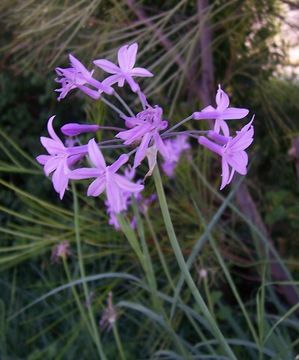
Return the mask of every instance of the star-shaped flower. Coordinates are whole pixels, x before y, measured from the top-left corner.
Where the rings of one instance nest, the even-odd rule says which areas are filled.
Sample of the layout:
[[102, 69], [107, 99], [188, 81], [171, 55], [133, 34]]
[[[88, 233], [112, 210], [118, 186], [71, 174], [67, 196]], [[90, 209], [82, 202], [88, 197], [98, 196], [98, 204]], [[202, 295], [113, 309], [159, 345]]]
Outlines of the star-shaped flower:
[[222, 90], [220, 84], [216, 96], [216, 101], [217, 107], [215, 108], [209, 105], [201, 111], [193, 113], [193, 119], [197, 120], [206, 119], [214, 119], [215, 121], [214, 127], [214, 131], [219, 133], [221, 129], [225, 136], [229, 136], [229, 128], [224, 120], [243, 119], [250, 111], [244, 108], [239, 108], [229, 107], [230, 102], [227, 94]]
[[[61, 88], [54, 90], [60, 93], [58, 100], [62, 99], [73, 89], [78, 88], [86, 94], [94, 99], [98, 99], [103, 91], [111, 95], [113, 93], [113, 89], [109, 86], [102, 83], [93, 78], [93, 71], [89, 71], [80, 61], [70, 54], [69, 58], [71, 66], [70, 68], [63, 68], [57, 67], [55, 70], [57, 74], [61, 78], [56, 78], [55, 81], [61, 84]], [[93, 86], [92, 90], [89, 86]]]
[[107, 78], [103, 81], [103, 84], [110, 86], [117, 83], [119, 87], [123, 87], [126, 80], [133, 92], [137, 92], [140, 90], [139, 86], [132, 77], [151, 77], [154, 75], [147, 70], [143, 68], [138, 67], [134, 67], [136, 60], [138, 45], [136, 42], [131, 45], [125, 45], [121, 47], [118, 51], [118, 61], [119, 67], [110, 61], [105, 59], [99, 59], [94, 61], [94, 64], [99, 67], [103, 70], [112, 75]]
[[143, 185], [135, 184], [127, 179], [123, 176], [116, 173], [122, 165], [128, 161], [129, 157], [125, 154], [121, 155], [111, 166], [107, 166], [102, 154], [94, 139], [91, 139], [88, 144], [88, 152], [91, 163], [95, 167], [89, 168], [82, 168], [71, 171], [70, 179], [81, 179], [96, 178], [88, 187], [87, 196], [98, 196], [106, 190], [107, 200], [111, 208], [115, 213], [119, 213], [127, 208], [126, 199], [123, 195], [124, 192], [129, 193], [135, 193], [143, 190]]
[[230, 183], [232, 179], [235, 172], [245, 176], [247, 172], [248, 158], [248, 154], [244, 151], [250, 146], [253, 141], [254, 129], [253, 124], [252, 126], [253, 119], [239, 131], [237, 131], [237, 135], [234, 137], [226, 137], [219, 134], [211, 130], [208, 135], [214, 142], [210, 140], [203, 136], [199, 136], [198, 142], [205, 147], [221, 156], [222, 158], [222, 180], [220, 190], [222, 190], [226, 185]]
[[47, 151], [49, 155], [39, 155], [36, 159], [40, 164], [44, 166], [44, 173], [48, 176], [53, 172], [52, 181], [53, 185], [56, 192], [60, 194], [60, 199], [62, 199], [67, 188], [68, 184], [70, 171], [70, 167], [80, 160], [87, 152], [86, 146], [65, 147], [63, 143], [60, 139], [55, 132], [53, 128], [53, 121], [56, 116], [52, 116], [48, 121], [47, 127], [50, 137], [41, 137], [40, 139], [42, 144]]
[[152, 140], [153, 146], [152, 153], [155, 149], [155, 152], [159, 151], [165, 159], [169, 157], [168, 150], [163, 141], [159, 133], [159, 131], [166, 129], [168, 125], [168, 122], [162, 119], [163, 110], [157, 106], [155, 107], [150, 107], [136, 115], [136, 117], [123, 117], [125, 121], [126, 126], [130, 128], [129, 130], [121, 131], [115, 136], [123, 140], [125, 145], [130, 145], [139, 141], [140, 144], [137, 148], [134, 160], [134, 168], [138, 167], [142, 161], [147, 155], [151, 156], [148, 151]]

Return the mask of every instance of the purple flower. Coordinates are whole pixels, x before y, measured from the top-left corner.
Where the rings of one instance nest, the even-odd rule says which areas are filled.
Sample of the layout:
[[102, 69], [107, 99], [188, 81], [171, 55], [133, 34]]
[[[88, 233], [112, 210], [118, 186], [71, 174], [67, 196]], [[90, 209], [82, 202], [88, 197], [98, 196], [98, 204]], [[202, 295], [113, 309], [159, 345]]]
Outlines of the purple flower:
[[250, 111], [244, 108], [239, 108], [229, 107], [230, 102], [227, 94], [222, 90], [220, 84], [216, 96], [216, 101], [217, 107], [215, 108], [212, 106], [208, 106], [201, 111], [193, 113], [193, 119], [197, 120], [204, 119], [215, 119], [214, 131], [219, 133], [221, 129], [225, 136], [229, 136], [229, 128], [224, 120], [241, 119], [245, 117]]
[[[120, 226], [117, 218], [117, 214], [113, 211], [110, 201], [106, 201], [105, 204], [107, 208], [107, 212], [109, 216], [109, 224], [113, 226], [116, 230], [120, 230]], [[122, 194], [125, 205], [125, 210], [127, 210], [129, 206], [132, 202], [132, 192], [125, 191], [124, 190]], [[127, 167], [124, 171], [124, 176], [126, 179], [132, 181], [135, 176], [135, 169], [130, 167]], [[133, 218], [130, 224], [133, 230], [135, 228], [136, 224], [135, 218]], [[138, 199], [140, 195], [141, 191], [135, 193], [136, 199]], [[137, 184], [140, 184], [140, 181], [138, 181]]]
[[[72, 55], [70, 53], [69, 58], [71, 64], [71, 68], [63, 68], [57, 67], [55, 70], [57, 74], [60, 78], [56, 78], [55, 81], [61, 84], [61, 88], [54, 90], [60, 93], [58, 99], [59, 101], [64, 98], [72, 89], [78, 88], [86, 94], [94, 99], [98, 99], [103, 91], [111, 95], [113, 93], [113, 89], [109, 86], [102, 83], [98, 81], [92, 77], [94, 71], [88, 71], [82, 63]], [[92, 89], [86, 85], [92, 86], [95, 89]]]
[[99, 196], [102, 192], [106, 191], [108, 201], [112, 209], [116, 214], [126, 209], [126, 202], [123, 193], [126, 192], [133, 193], [141, 191], [143, 189], [143, 185], [135, 184], [131, 182], [124, 177], [116, 173], [120, 167], [128, 161], [129, 157], [125, 154], [121, 155], [112, 165], [108, 166], [106, 164], [103, 156], [94, 139], [91, 139], [88, 144], [88, 152], [90, 160], [94, 167], [92, 168], [82, 168], [71, 171], [70, 179], [80, 179], [97, 178], [88, 186], [87, 196]]
[[163, 170], [167, 176], [171, 177], [174, 175], [174, 171], [182, 153], [183, 152], [191, 148], [188, 142], [188, 137], [185, 135], [180, 135], [175, 138], [166, 140], [165, 144], [168, 150], [169, 157], [165, 159], [165, 160], [162, 165]]
[[105, 59], [99, 59], [94, 61], [94, 64], [102, 69], [108, 73], [112, 75], [107, 78], [103, 82], [103, 84], [110, 86], [118, 82], [118, 87], [123, 87], [126, 80], [133, 92], [139, 91], [139, 85], [134, 81], [133, 77], [151, 77], [154, 75], [144, 68], [134, 67], [136, 61], [136, 57], [139, 44], [135, 43], [131, 45], [125, 45], [121, 47], [118, 51], [118, 66], [109, 61]]
[[95, 124], [89, 125], [87, 124], [69, 123], [61, 127], [61, 131], [64, 135], [69, 136], [77, 136], [83, 133], [93, 132], [97, 132], [100, 128], [100, 126]]
[[136, 197], [138, 204], [139, 209], [141, 213], [146, 214], [149, 208], [152, 204], [154, 202], [157, 200], [157, 195], [155, 194], [153, 194], [149, 196], [144, 198], [142, 195], [143, 194], [138, 193]]
[[51, 260], [53, 263], [57, 263], [62, 259], [67, 259], [70, 255], [71, 257], [72, 253], [70, 247], [70, 243], [66, 240], [58, 244], [52, 248]]
[[134, 168], [138, 167], [143, 159], [148, 155], [148, 151], [151, 141], [153, 142], [153, 146], [155, 150], [158, 150], [166, 159], [169, 155], [168, 150], [158, 132], [167, 128], [168, 122], [162, 119], [162, 115], [163, 111], [160, 107], [156, 106], [157, 107], [150, 107], [143, 111], [137, 114], [136, 117], [123, 117], [125, 121], [126, 126], [131, 129], [120, 132], [115, 136], [123, 140], [125, 145], [130, 145], [134, 143], [140, 143], [137, 149], [136, 154], [134, 160]]
[[203, 136], [199, 136], [198, 142], [205, 147], [221, 156], [222, 158], [222, 180], [220, 190], [222, 190], [226, 185], [230, 183], [232, 179], [235, 172], [236, 172], [244, 176], [247, 172], [248, 156], [244, 149], [249, 147], [253, 141], [254, 129], [253, 124], [252, 126], [253, 119], [239, 131], [237, 131], [237, 135], [234, 137], [228, 137], [221, 135], [214, 131], [210, 131], [208, 135], [213, 141], [210, 140]]
[[53, 172], [52, 180], [55, 191], [60, 194], [60, 199], [62, 199], [67, 188], [69, 179], [69, 175], [71, 171], [70, 167], [80, 160], [87, 152], [87, 147], [85, 146], [65, 147], [63, 143], [60, 139], [56, 134], [53, 128], [53, 120], [56, 116], [52, 116], [48, 121], [47, 127], [50, 138], [46, 137], [41, 137], [40, 139], [42, 144], [47, 151], [49, 155], [39, 155], [36, 159], [40, 164], [44, 166], [44, 173], [48, 176]]

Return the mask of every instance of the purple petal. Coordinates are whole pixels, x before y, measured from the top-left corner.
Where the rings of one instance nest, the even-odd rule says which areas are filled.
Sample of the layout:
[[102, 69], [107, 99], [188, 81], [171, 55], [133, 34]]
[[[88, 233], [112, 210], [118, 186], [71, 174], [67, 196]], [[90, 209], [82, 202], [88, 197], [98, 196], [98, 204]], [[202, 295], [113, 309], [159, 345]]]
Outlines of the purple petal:
[[152, 77], [154, 76], [151, 72], [146, 69], [138, 67], [137, 67], [130, 70], [130, 74], [131, 76], [144, 77]]
[[120, 67], [123, 72], [127, 72], [129, 68], [128, 65], [128, 45], [123, 45], [118, 51], [118, 62]]
[[77, 72], [80, 72], [84, 77], [89, 78], [91, 75], [90, 71], [88, 71], [84, 65], [74, 56], [70, 54], [69, 55], [69, 59], [73, 68], [77, 70]]
[[110, 61], [105, 59], [99, 59], [92, 62], [106, 72], [112, 74], [116, 74], [120, 72], [120, 68], [118, 66], [114, 64]]
[[105, 179], [103, 176], [102, 178], [98, 178], [91, 183], [88, 188], [87, 193], [88, 196], [92, 196], [96, 197], [100, 195], [105, 189], [106, 186]]
[[126, 59], [127, 64], [127, 68], [128, 70], [133, 69], [134, 65], [135, 65], [138, 48], [138, 44], [136, 43], [131, 44], [133, 45], [128, 46], [127, 53], [127, 61]]
[[126, 206], [126, 203], [123, 194], [118, 185], [114, 180], [115, 173], [113, 176], [110, 176], [107, 181], [106, 186], [107, 200], [112, 209], [115, 213], [119, 213], [124, 210], [125, 210]]
[[217, 110], [220, 110], [218, 111], [222, 112], [229, 107], [229, 103], [230, 103], [228, 95], [221, 89], [220, 85], [219, 84], [219, 88], [217, 92], [216, 98]]
[[232, 152], [236, 152], [242, 150], [244, 150], [251, 145], [252, 141], [253, 143], [254, 127], [252, 126], [253, 118], [249, 123], [244, 126], [240, 131], [238, 131], [236, 136], [230, 141], [228, 145], [230, 149]]
[[244, 152], [242, 153], [238, 153], [231, 156], [228, 156], [224, 155], [223, 157], [232, 168], [236, 171], [242, 175], [246, 175], [247, 171], [246, 167], [248, 162], [248, 157], [246, 153]]
[[63, 147], [63, 144], [59, 137], [56, 134], [53, 128], [53, 121], [55, 117], [55, 115], [51, 117], [50, 117], [48, 121], [47, 126], [48, 132], [51, 138], [62, 145]]
[[229, 176], [229, 167], [227, 162], [223, 157], [222, 160], [222, 179], [220, 189], [221, 190], [228, 184]]
[[59, 165], [54, 173], [53, 172], [52, 180], [55, 191], [60, 194], [60, 199], [64, 198], [63, 197], [68, 184], [68, 180], [67, 167], [65, 161], [61, 161]]
[[57, 141], [50, 138], [44, 137], [40, 137], [40, 140], [42, 144], [48, 152], [49, 154], [54, 155], [61, 154], [65, 152], [65, 148], [62, 142], [61, 141], [57, 142]]
[[77, 85], [78, 88], [83, 92], [90, 97], [95, 100], [97, 100], [99, 99], [101, 95], [101, 91], [99, 90], [93, 90], [88, 87], [84, 85]]
[[136, 92], [140, 91], [140, 87], [139, 86], [134, 80], [132, 76], [128, 74], [128, 75], [125, 76], [125, 79], [128, 83], [132, 91], [136, 93]]
[[108, 77], [102, 81], [102, 85], [110, 87], [118, 82], [121, 76], [122, 75], [116, 74], [118, 75], [112, 75]]
[[114, 174], [113, 177], [114, 180], [119, 187], [123, 190], [130, 193], [139, 192], [143, 190], [144, 188], [144, 186], [140, 184], [136, 184], [130, 181], [123, 176], [116, 174]]
[[61, 162], [65, 161], [64, 159], [60, 159], [56, 157], [50, 157], [52, 158], [48, 160], [44, 167], [44, 171], [47, 176], [51, 173], [56, 169], [58, 168]]
[[149, 132], [144, 135], [135, 155], [133, 168], [135, 168], [139, 166], [142, 161], [146, 156], [146, 151], [149, 145], [152, 135], [150, 132]]
[[52, 156], [48, 155], [40, 155], [36, 157], [37, 162], [42, 165], [45, 165], [46, 162], [52, 158]]
[[143, 124], [135, 127], [129, 130], [119, 132], [116, 136], [116, 137], [126, 141], [124, 143], [125, 145], [129, 145], [136, 141], [138, 141], [142, 140], [145, 135], [150, 133], [151, 124], [145, 123]]
[[108, 167], [110, 172], [114, 173], [123, 165], [129, 160], [129, 156], [126, 154], [122, 154], [113, 164]]
[[106, 169], [106, 164], [103, 156], [102, 153], [99, 148], [94, 139], [91, 139], [88, 143], [88, 151], [90, 159], [94, 166], [103, 171]]
[[169, 159], [170, 155], [168, 149], [165, 145], [163, 141], [158, 132], [155, 132], [154, 137], [155, 146], [165, 159]]
[[69, 172], [69, 178], [75, 180], [79, 180], [93, 178], [101, 176], [101, 175], [104, 176], [103, 172], [100, 172], [99, 169], [95, 168], [80, 168]]
[[220, 119], [216, 119], [214, 127], [214, 131], [219, 133], [221, 129], [225, 137], [229, 137], [230, 136], [229, 132], [229, 128], [225, 121]]
[[247, 116], [249, 112], [249, 110], [244, 108], [237, 108], [232, 107], [225, 109], [221, 115], [221, 119], [230, 120], [237, 119], [241, 119]]
[[85, 155], [86, 154], [82, 153], [80, 154], [72, 155], [68, 157], [67, 161], [67, 165], [69, 168], [76, 164], [76, 163], [82, 159]]

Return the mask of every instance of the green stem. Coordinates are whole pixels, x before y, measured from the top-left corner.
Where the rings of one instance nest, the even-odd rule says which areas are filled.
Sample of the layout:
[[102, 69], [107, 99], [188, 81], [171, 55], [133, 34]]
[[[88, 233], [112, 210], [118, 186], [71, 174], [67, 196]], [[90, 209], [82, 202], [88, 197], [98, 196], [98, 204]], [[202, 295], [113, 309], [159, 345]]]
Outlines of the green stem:
[[[82, 280], [86, 279], [82, 253], [81, 242], [80, 230], [79, 221], [79, 208], [77, 195], [76, 190], [74, 183], [72, 183], [72, 187], [74, 207], [74, 219], [75, 233], [77, 249], [80, 274], [82, 281], [83, 286], [83, 290], [86, 302], [87, 304], [89, 299], [87, 283]], [[93, 312], [91, 306], [88, 306], [88, 313], [90, 320], [92, 329], [94, 333], [94, 338], [100, 359], [105, 360], [107, 359], [104, 353], [99, 334], [96, 324]]]
[[126, 116], [118, 107], [113, 104], [108, 100], [102, 96], [101, 99], [105, 104], [120, 115], [122, 116]]
[[[72, 292], [76, 303], [82, 318], [86, 325], [88, 330], [90, 333], [93, 338], [93, 333], [87, 318], [86, 319], [86, 314], [81, 303], [78, 293], [75, 286], [72, 286], [71, 289]], [[73, 280], [72, 279], [68, 266], [67, 262], [65, 258], [63, 258], [63, 263], [65, 272], [69, 283], [72, 283]]]
[[143, 254], [144, 260], [144, 268], [146, 273], [146, 277], [152, 293], [153, 301], [154, 308], [157, 310], [161, 310], [162, 306], [161, 307], [160, 301], [157, 295], [157, 284], [154, 271], [148, 246], [145, 237], [143, 222], [138, 209], [136, 200], [137, 199], [133, 198], [133, 207], [134, 215], [136, 219], [137, 223], [137, 231], [141, 242], [141, 246]]
[[[175, 292], [175, 286], [171, 276], [168, 268], [167, 263], [160, 245], [153, 226], [151, 221], [146, 211], [145, 215], [144, 215], [150, 232], [155, 244], [158, 254], [161, 263], [169, 284], [170, 284], [171, 289]], [[185, 314], [192, 325], [196, 333], [198, 334], [199, 338], [203, 339], [203, 341], [207, 341], [207, 339], [204, 335], [201, 330], [197, 325], [193, 318], [186, 312]], [[213, 353], [214, 353], [213, 347], [209, 344], [207, 345], [212, 354]], [[176, 301], [181, 301], [179, 294], [178, 295]], [[169, 320], [169, 323], [171, 327], [171, 320]]]
[[119, 334], [116, 323], [114, 323], [112, 327], [115, 340], [116, 344], [120, 357], [121, 360], [126, 360], [126, 357], [124, 351]]
[[161, 210], [164, 221], [171, 245], [173, 249], [175, 255], [179, 266], [193, 296], [210, 326], [212, 332], [217, 339], [219, 343], [230, 359], [237, 360], [237, 359], [222, 333], [218, 327], [216, 322], [210, 312], [201, 295], [198, 290], [196, 285], [189, 271], [184, 258], [177, 239], [171, 219], [160, 174], [158, 166], [156, 166], [153, 174]]
[[162, 136], [169, 133], [170, 132], [171, 132], [179, 127], [185, 123], [193, 118], [192, 114], [191, 116], [189, 116], [186, 118], [182, 120], [178, 123], [172, 127], [168, 129], [162, 133], [161, 132], [161, 136]]
[[129, 116], [135, 117], [135, 116], [132, 110], [131, 109], [119, 94], [115, 91], [114, 90], [114, 94], [117, 99], [128, 112], [131, 115]]
[[[139, 228], [139, 234], [142, 239], [142, 247], [140, 247], [138, 240], [135, 233], [130, 226], [128, 222], [122, 214], [118, 214], [117, 218], [121, 228], [130, 244], [132, 248], [135, 252], [144, 271], [153, 297], [153, 302], [156, 309], [160, 312], [163, 317], [165, 321], [169, 326], [170, 332], [174, 339], [174, 343], [182, 354], [186, 360], [189, 359], [189, 356], [179, 340], [177, 335], [170, 325], [170, 323], [166, 315], [160, 300], [158, 297], [158, 293], [156, 281], [149, 253], [144, 235], [142, 228], [141, 234]], [[136, 209], [135, 214], [138, 215], [138, 209]], [[140, 218], [138, 227], [140, 225]], [[137, 219], [138, 222], [138, 216]]]

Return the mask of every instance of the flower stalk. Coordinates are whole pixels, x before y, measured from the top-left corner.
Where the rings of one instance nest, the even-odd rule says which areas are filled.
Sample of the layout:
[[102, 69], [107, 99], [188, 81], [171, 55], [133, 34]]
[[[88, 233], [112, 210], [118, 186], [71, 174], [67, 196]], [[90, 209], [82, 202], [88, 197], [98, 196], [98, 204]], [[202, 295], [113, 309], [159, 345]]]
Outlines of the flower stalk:
[[226, 340], [209, 310], [198, 289], [189, 271], [185, 261], [178, 241], [176, 236], [170, 215], [162, 182], [162, 181], [158, 166], [156, 166], [153, 173], [153, 176], [161, 210], [167, 232], [170, 242], [176, 258], [178, 264], [188, 286], [195, 300], [202, 312], [205, 318], [211, 327], [211, 331], [214, 335], [218, 341], [224, 352], [228, 355], [231, 360], [238, 360]]

